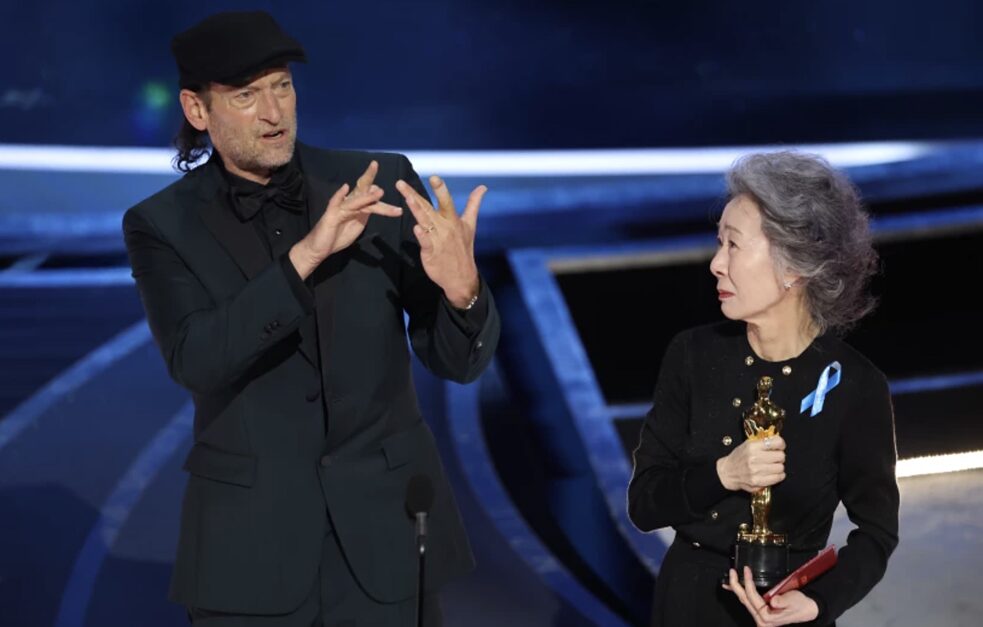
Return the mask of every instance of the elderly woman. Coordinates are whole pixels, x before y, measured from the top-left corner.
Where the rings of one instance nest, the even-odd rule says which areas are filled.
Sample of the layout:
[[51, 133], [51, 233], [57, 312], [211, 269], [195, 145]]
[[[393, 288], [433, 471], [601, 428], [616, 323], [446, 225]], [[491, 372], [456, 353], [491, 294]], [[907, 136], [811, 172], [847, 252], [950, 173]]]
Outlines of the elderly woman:
[[[710, 264], [725, 322], [683, 331], [672, 340], [664, 355], [651, 408], [642, 427], [628, 499], [630, 519], [643, 531], [672, 526], [677, 534], [664, 559], [656, 584], [652, 625], [687, 626], [829, 624], [864, 597], [881, 578], [897, 541], [899, 497], [895, 475], [896, 452], [891, 401], [886, 378], [873, 364], [837, 337], [875, 306], [866, 288], [877, 266], [866, 215], [850, 182], [820, 158], [791, 152], [744, 156], [727, 175], [730, 198], [719, 222], [717, 251]], [[773, 597], [767, 604], [744, 572], [741, 584], [730, 563], [739, 523], [751, 523], [751, 496], [769, 485], [772, 493], [769, 520], [772, 531], [787, 535], [792, 570], [826, 546], [835, 510], [842, 501], [854, 526], [836, 566], [801, 589]], [[782, 434], [761, 440], [745, 440], [741, 416], [756, 401], [756, 383], [765, 375], [773, 378], [772, 401], [786, 411]]]

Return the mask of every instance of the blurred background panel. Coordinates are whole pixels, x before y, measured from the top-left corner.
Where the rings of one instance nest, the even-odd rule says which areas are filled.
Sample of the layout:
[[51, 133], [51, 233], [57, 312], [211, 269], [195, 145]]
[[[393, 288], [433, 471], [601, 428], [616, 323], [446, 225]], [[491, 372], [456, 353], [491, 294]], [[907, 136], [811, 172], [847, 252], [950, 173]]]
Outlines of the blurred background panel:
[[410, 5], [394, 0], [363, 2], [191, 2], [42, 1], [35, 3], [5, 3], [0, 10], [4, 31], [0, 51], [10, 61], [0, 86], [0, 138], [7, 143], [137, 146], [161, 146], [169, 143], [180, 115], [174, 91], [177, 73], [169, 53], [170, 37], [213, 11], [245, 7], [269, 9], [307, 48], [311, 62], [297, 69], [303, 134], [310, 142], [344, 147], [418, 149], [482, 149], [708, 145], [963, 137], [983, 130], [978, 112], [983, 104], [983, 52], [978, 42], [979, 7], [970, 0], [941, 0], [928, 4], [887, 1], [806, 3], [637, 0], [560, 0], [529, 2], [514, 0], [420, 0]]

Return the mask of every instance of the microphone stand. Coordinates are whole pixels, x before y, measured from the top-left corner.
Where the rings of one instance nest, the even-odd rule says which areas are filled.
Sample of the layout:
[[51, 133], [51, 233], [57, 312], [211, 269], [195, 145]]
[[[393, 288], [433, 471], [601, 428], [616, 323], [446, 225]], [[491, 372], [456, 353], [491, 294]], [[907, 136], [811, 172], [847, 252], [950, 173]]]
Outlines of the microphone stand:
[[423, 627], [423, 611], [426, 547], [427, 519], [427, 512], [417, 512], [415, 516], [416, 518], [416, 541], [418, 556], [417, 615], [416, 623], [417, 627]]
[[423, 627], [424, 609], [424, 596], [425, 588], [424, 584], [425, 572], [427, 521], [428, 513], [433, 504], [434, 494], [432, 482], [426, 474], [412, 476], [408, 482], [405, 508], [411, 519], [415, 519], [416, 543], [418, 562], [417, 593], [416, 598], [416, 627]]

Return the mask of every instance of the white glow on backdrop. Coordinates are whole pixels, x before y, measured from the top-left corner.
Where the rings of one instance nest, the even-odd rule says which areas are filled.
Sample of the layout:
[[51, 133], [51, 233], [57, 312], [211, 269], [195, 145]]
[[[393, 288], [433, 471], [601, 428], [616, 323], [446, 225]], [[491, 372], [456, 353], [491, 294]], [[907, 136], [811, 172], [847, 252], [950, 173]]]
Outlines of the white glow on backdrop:
[[[933, 149], [931, 144], [907, 142], [876, 142], [868, 143], [786, 146], [756, 146], [717, 148], [620, 149], [543, 151], [406, 151], [418, 172], [439, 174], [446, 176], [597, 176], [690, 174], [724, 172], [738, 156], [749, 153], [791, 148], [821, 154], [837, 167], [852, 167], [904, 161], [920, 157]], [[171, 165], [173, 149], [15, 145], [0, 145], [0, 169], [16, 170], [167, 174], [176, 174]]]
[[983, 468], [983, 450], [963, 453], [928, 456], [901, 460], [898, 461], [896, 471], [898, 478], [946, 473]]

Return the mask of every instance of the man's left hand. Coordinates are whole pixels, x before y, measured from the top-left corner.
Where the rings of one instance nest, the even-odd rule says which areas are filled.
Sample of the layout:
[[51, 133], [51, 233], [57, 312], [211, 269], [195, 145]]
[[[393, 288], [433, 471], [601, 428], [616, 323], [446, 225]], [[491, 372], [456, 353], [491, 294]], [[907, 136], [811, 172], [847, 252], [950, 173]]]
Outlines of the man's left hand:
[[478, 273], [474, 258], [474, 244], [477, 218], [480, 204], [487, 187], [480, 185], [471, 192], [462, 215], [458, 216], [449, 190], [445, 182], [438, 176], [432, 176], [429, 180], [439, 205], [437, 210], [410, 185], [401, 180], [396, 182], [396, 188], [403, 196], [417, 223], [413, 229], [421, 248], [421, 262], [428, 277], [442, 289], [449, 302], [457, 308], [465, 308], [477, 294], [479, 287]]

